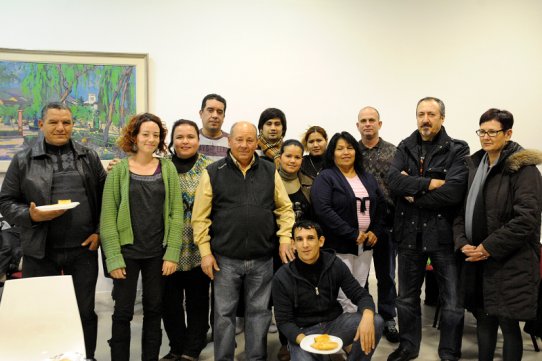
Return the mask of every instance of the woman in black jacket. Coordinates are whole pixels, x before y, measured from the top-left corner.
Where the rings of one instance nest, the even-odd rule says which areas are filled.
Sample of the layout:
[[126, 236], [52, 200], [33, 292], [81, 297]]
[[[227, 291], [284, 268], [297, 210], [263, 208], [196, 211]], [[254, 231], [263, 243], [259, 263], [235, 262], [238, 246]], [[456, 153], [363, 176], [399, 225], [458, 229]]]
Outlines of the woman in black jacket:
[[542, 153], [526, 150], [510, 139], [512, 135], [513, 115], [506, 110], [490, 109], [480, 117], [480, 129], [476, 132], [480, 139], [482, 149], [469, 158], [469, 189], [466, 199], [464, 213], [457, 218], [454, 225], [454, 236], [456, 248], [464, 254], [465, 261], [460, 276], [460, 297], [465, 307], [474, 314], [477, 320], [477, 330], [479, 353], [479, 360], [493, 360], [499, 325], [503, 334], [503, 361], [521, 360], [523, 345], [519, 321], [535, 318], [539, 280], [540, 233], [542, 202], [542, 179], [536, 165], [542, 163]]
[[[385, 207], [383, 196], [374, 177], [363, 170], [361, 160], [362, 155], [358, 143], [352, 135], [347, 132], [336, 133], [332, 138], [326, 151], [324, 170], [316, 177], [311, 190], [311, 197], [316, 218], [322, 227], [326, 240], [326, 247], [334, 249], [341, 260], [345, 262], [354, 276], [363, 287], [366, 282], [372, 256], [372, 248], [381, 237], [385, 237], [383, 230], [383, 223]], [[355, 312], [356, 309], [343, 293], [339, 293], [339, 301], [346, 312]]]

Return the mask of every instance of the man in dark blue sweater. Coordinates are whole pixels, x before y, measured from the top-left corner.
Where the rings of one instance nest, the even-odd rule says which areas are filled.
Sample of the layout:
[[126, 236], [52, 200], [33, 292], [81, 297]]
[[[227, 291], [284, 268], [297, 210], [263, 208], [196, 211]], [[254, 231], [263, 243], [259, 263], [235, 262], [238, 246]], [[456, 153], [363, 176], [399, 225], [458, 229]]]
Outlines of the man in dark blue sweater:
[[[305, 351], [300, 346], [303, 339], [312, 334], [329, 334], [341, 338], [345, 346], [353, 344], [347, 360], [370, 360], [382, 334], [383, 326], [383, 319], [374, 312], [374, 302], [368, 291], [360, 286], [343, 262], [331, 251], [320, 251], [325, 241], [320, 226], [312, 221], [299, 221], [292, 228], [293, 236], [292, 244], [296, 252], [296, 259], [282, 267], [276, 274], [273, 281], [272, 292], [276, 319], [278, 327], [287, 336], [292, 360], [322, 360], [322, 355]], [[358, 306], [358, 313], [344, 313], [337, 297], [340, 288], [352, 302]]]

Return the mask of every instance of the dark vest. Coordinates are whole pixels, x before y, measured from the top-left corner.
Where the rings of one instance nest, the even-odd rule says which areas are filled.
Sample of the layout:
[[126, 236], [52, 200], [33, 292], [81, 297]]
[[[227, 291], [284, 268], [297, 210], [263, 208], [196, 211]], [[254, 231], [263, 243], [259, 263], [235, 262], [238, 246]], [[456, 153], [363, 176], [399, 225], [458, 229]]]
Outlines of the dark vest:
[[275, 206], [274, 198], [275, 186], [275, 166], [272, 162], [261, 161], [257, 155], [254, 163], [244, 176], [234, 163], [229, 153], [226, 157], [208, 166], [207, 170], [209, 174], [213, 195], [211, 217], [212, 223], [210, 231], [212, 252], [234, 259], [253, 259], [272, 256], [278, 242], [276, 235], [277, 228], [274, 214]]

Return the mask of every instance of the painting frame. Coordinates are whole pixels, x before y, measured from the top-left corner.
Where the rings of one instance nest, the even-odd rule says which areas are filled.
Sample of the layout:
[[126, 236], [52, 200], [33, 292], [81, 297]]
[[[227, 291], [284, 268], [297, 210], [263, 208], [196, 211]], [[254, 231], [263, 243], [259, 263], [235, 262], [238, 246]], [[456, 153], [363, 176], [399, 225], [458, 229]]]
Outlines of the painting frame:
[[[123, 53], [111, 52], [79, 51], [36, 50], [0, 48], [0, 61], [9, 62], [20, 62], [54, 64], [67, 64], [101, 66], [126, 66], [135, 67], [135, 102], [136, 114], [148, 111], [149, 96], [148, 65], [149, 61], [149, 57], [147, 53]], [[10, 160], [0, 160], [0, 173], [5, 173], [10, 163]]]

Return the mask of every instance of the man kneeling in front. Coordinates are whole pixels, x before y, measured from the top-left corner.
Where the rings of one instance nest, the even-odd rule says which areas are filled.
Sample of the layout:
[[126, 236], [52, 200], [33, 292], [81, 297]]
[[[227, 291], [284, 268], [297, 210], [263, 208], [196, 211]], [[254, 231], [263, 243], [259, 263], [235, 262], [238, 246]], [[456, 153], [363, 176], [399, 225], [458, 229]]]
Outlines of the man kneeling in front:
[[[324, 355], [318, 354], [319, 350], [313, 349], [314, 337], [308, 335], [323, 334], [339, 337], [342, 341], [345, 349], [350, 349], [347, 360], [370, 360], [382, 334], [384, 320], [374, 312], [374, 302], [367, 290], [361, 287], [344, 263], [331, 250], [321, 250], [325, 239], [319, 225], [311, 221], [299, 221], [292, 228], [292, 244], [296, 254], [295, 260], [282, 266], [274, 276], [272, 290], [276, 321], [279, 328], [287, 337], [292, 361], [309, 360], [324, 360]], [[340, 288], [352, 302], [358, 306], [358, 312], [345, 314], [337, 299]], [[301, 343], [306, 336], [310, 342]]]

